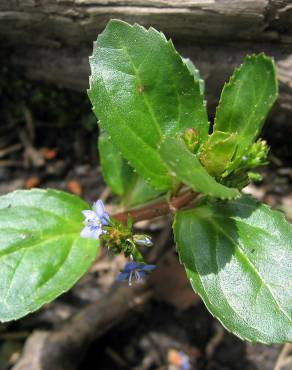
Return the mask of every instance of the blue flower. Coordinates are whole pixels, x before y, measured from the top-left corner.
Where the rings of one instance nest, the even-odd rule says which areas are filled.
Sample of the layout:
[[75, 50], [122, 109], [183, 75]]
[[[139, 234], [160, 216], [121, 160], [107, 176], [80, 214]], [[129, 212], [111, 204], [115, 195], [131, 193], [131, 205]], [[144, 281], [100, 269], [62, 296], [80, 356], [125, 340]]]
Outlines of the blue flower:
[[126, 264], [123, 270], [117, 277], [117, 281], [124, 281], [128, 280], [129, 281], [129, 285], [132, 285], [132, 281], [134, 278], [137, 282], [142, 281], [145, 277], [147, 272], [154, 270], [156, 267], [155, 265], [140, 263], [133, 261], [131, 261]]
[[108, 214], [106, 213], [103, 202], [100, 199], [93, 204], [92, 210], [86, 210], [82, 211], [83, 216], [84, 214], [85, 219], [84, 223], [85, 225], [80, 234], [81, 237], [87, 238], [91, 238], [96, 240], [99, 239], [102, 234], [107, 232], [103, 228], [103, 226], [108, 225], [110, 219]]
[[180, 357], [181, 362], [180, 366], [180, 370], [189, 370], [191, 369], [191, 365], [189, 357], [184, 353], [185, 352], [180, 351], [178, 353]]

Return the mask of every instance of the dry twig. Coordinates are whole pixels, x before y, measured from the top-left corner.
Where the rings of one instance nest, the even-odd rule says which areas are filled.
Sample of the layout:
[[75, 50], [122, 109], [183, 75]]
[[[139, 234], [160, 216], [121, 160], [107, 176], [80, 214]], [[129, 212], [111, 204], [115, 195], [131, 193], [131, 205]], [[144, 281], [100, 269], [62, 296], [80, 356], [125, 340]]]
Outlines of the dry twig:
[[283, 368], [286, 364], [289, 358], [291, 362], [291, 356], [287, 356], [290, 354], [288, 353], [292, 353], [292, 344], [290, 343], [286, 343], [283, 347], [278, 357], [275, 365], [274, 370], [282, 370]]
[[144, 305], [149, 299], [151, 295], [151, 290], [148, 284], [145, 284], [137, 284], [131, 287], [119, 284], [115, 284], [107, 295], [101, 300], [88, 306], [82, 310], [75, 316], [68, 321], [60, 328], [51, 332], [47, 331], [35, 331], [29, 338], [25, 345], [23, 355], [12, 370], [75, 370], [82, 359], [84, 353], [91, 342], [102, 335], [116, 324], [120, 322], [132, 312], [139, 307]]

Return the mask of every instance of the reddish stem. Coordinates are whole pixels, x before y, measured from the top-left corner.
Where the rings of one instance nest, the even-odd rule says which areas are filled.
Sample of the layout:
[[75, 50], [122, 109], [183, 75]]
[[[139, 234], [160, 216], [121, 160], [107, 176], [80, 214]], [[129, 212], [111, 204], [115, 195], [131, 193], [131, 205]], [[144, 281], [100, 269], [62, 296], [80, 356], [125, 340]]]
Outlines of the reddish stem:
[[141, 208], [119, 213], [112, 215], [113, 218], [121, 222], [126, 224], [129, 216], [131, 216], [134, 222], [145, 220], [149, 220], [159, 216], [165, 215], [170, 213], [174, 213], [177, 210], [189, 204], [193, 199], [197, 197], [197, 193], [196, 193], [191, 190], [188, 190], [183, 193], [170, 199], [170, 201], [166, 201], [154, 204], [147, 205]]

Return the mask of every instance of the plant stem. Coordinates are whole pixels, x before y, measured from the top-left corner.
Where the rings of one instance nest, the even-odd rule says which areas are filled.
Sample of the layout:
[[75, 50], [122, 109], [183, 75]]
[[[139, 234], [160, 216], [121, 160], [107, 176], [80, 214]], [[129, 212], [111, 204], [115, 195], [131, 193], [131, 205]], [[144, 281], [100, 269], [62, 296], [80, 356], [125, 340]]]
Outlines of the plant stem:
[[192, 190], [188, 190], [177, 196], [172, 197], [169, 201], [166, 201], [154, 204], [147, 205], [141, 208], [137, 209], [130, 210], [112, 215], [114, 219], [126, 224], [129, 216], [133, 218], [133, 222], [136, 222], [144, 220], [148, 220], [164, 215], [175, 212], [179, 209], [184, 207], [190, 203], [194, 199], [199, 195]]

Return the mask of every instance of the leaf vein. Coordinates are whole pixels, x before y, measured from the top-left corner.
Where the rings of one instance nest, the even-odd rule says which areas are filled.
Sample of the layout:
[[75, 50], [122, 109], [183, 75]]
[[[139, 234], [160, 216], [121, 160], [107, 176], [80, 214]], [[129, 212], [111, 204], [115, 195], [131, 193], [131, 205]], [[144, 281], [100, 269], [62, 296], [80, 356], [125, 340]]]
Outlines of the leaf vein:
[[219, 226], [210, 220], [208, 220], [214, 227], [229, 239], [234, 246], [235, 246], [239, 253], [241, 257], [242, 258], [247, 261], [249, 265], [254, 271], [256, 275], [262, 284], [266, 287], [275, 303], [279, 311], [287, 317], [290, 322], [292, 322], [292, 317], [291, 319], [289, 315], [280, 305], [280, 304], [277, 299], [274, 295], [270, 286], [269, 285], [263, 278], [253, 263], [243, 252], [240, 247], [240, 244], [234, 241], [234, 239]]

